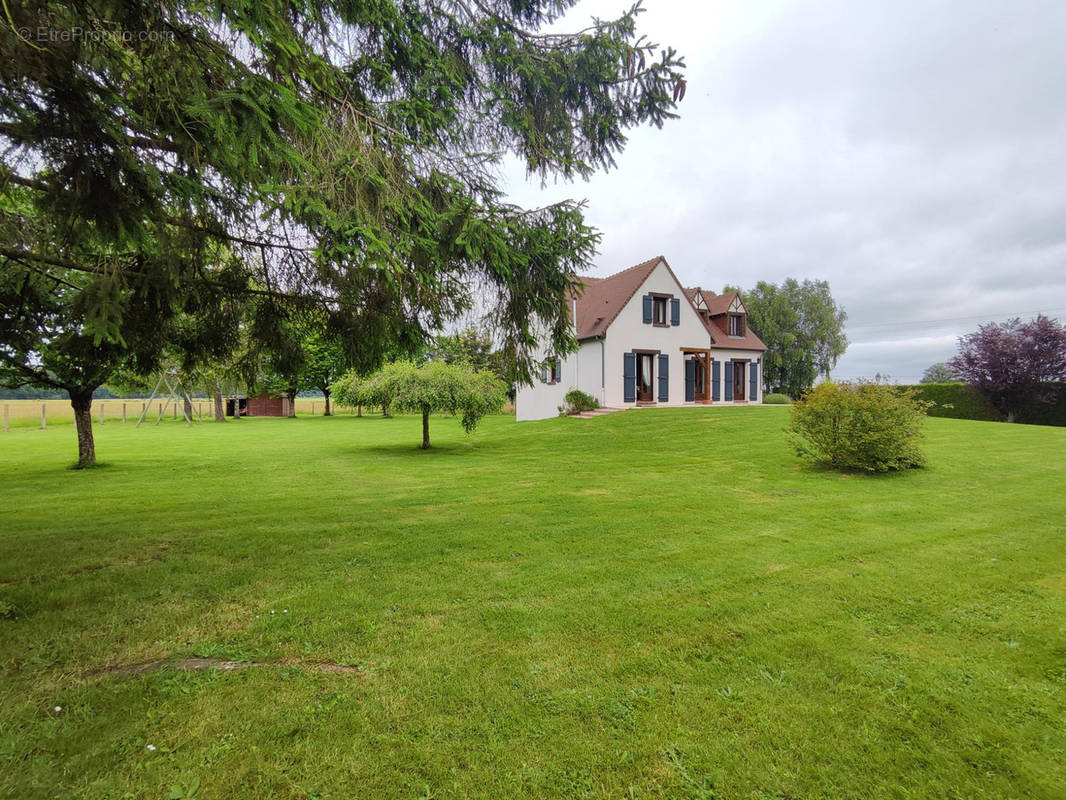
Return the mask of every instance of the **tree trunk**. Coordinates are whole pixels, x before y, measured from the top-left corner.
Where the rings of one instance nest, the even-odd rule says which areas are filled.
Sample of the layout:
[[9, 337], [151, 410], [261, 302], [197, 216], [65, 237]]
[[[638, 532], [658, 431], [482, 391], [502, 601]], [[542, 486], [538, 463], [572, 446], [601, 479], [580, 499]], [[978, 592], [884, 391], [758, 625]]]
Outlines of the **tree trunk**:
[[92, 391], [86, 392], [70, 392], [78, 440], [78, 460], [76, 468], [81, 469], [94, 466], [96, 462], [95, 455], [95, 447], [91, 417]]
[[225, 410], [220, 386], [216, 381], [214, 392], [214, 417], [216, 422], [225, 422]]
[[289, 401], [288, 417], [292, 418], [296, 418], [295, 404], [297, 393], [297, 389], [291, 389], [286, 393]]
[[357, 417], [361, 417], [363, 416], [362, 411], [362, 406], [358, 404], [357, 409]]
[[331, 395], [329, 388], [323, 388], [323, 392], [325, 403], [325, 407], [324, 416], [331, 416], [330, 393]]
[[194, 415], [193, 408], [191, 400], [188, 394], [183, 394], [183, 411], [185, 416], [189, 421], [193, 421]]
[[421, 449], [430, 449], [429, 424], [429, 416], [430, 412], [428, 408], [423, 407], [422, 414], [422, 421], [423, 439]]

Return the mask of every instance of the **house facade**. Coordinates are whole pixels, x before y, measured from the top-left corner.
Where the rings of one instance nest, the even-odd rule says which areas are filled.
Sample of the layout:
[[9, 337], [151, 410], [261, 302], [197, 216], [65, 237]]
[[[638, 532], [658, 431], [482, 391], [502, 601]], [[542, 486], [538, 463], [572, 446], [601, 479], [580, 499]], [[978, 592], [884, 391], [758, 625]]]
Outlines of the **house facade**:
[[516, 416], [519, 421], [542, 419], [558, 415], [567, 392], [576, 388], [596, 398], [602, 406], [621, 408], [629, 407], [759, 403], [762, 399], [761, 360], [766, 347], [747, 326], [747, 313], [737, 293], [718, 295], [698, 288], [684, 289], [664, 257], [660, 256], [606, 278], [584, 278], [584, 293], [571, 301], [571, 313], [579, 350], [562, 358], [542, 349], [537, 358], [545, 365], [532, 386], [520, 386], [516, 398]]

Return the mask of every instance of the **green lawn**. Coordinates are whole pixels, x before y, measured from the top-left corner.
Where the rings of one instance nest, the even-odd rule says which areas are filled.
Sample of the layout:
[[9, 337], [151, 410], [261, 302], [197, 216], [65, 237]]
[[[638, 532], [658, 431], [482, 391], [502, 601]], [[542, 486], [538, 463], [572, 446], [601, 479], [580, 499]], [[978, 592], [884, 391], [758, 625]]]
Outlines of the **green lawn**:
[[[469, 438], [454, 420], [433, 419], [434, 450], [419, 452], [420, 420], [340, 417], [140, 428], [108, 424], [97, 430], [101, 470], [71, 471], [76, 444], [71, 428], [12, 431], [0, 438], [0, 609], [13, 609], [0, 619], [0, 798], [420, 798], [632, 797], [693, 798], [1063, 798], [1066, 785], [1066, 429], [930, 419], [927, 471], [880, 477], [835, 474], [801, 466], [783, 445], [784, 408], [709, 408], [628, 412], [595, 419], [516, 424], [511, 417], [491, 418]], [[239, 671], [99, 672], [102, 668], [193, 656], [271, 663]], [[351, 672], [325, 672], [321, 664], [352, 665]]]

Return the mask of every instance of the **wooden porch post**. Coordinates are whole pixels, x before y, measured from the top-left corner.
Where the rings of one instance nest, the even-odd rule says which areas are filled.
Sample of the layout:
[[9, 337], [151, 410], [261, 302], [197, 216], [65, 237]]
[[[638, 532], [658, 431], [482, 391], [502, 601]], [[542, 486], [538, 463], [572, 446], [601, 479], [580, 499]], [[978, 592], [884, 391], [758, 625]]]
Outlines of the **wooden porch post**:
[[704, 399], [703, 404], [707, 405], [712, 404], [712, 383], [711, 360], [710, 350], [706, 350], [703, 354], [704, 368]]

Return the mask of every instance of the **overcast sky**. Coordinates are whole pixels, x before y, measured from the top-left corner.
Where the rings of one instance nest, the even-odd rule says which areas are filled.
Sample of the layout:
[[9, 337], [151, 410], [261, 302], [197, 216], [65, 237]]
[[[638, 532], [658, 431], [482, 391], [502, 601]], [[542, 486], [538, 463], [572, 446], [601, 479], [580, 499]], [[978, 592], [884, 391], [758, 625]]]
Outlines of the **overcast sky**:
[[[513, 200], [528, 207], [568, 197], [589, 200], [587, 219], [604, 234], [594, 274], [606, 275], [662, 253], [684, 284], [714, 289], [793, 277], [826, 279], [848, 314], [851, 345], [834, 373], [839, 377], [883, 375], [914, 382], [926, 366], [954, 355], [957, 337], [987, 320], [1044, 313], [1066, 320], [1066, 2], [1013, 0], [783, 2], [648, 0], [637, 27], [658, 43], [674, 46], [686, 59], [687, 92], [677, 121], [633, 133], [616, 169], [585, 182], [553, 184], [542, 190], [515, 161], [504, 176]], [[623, 0], [584, 0], [558, 28], [580, 28], [591, 16], [614, 17], [629, 4]]]

